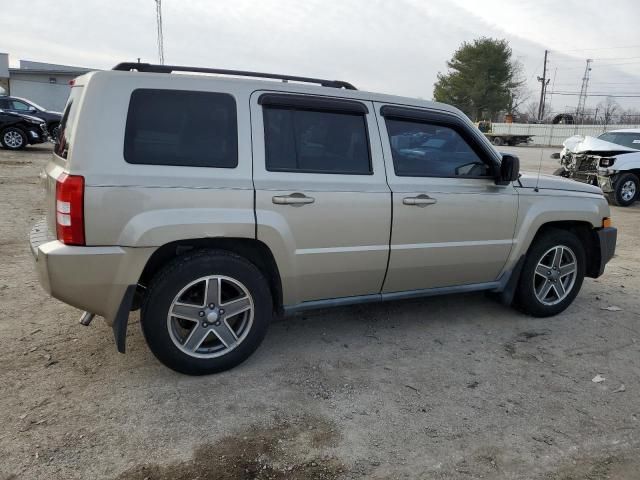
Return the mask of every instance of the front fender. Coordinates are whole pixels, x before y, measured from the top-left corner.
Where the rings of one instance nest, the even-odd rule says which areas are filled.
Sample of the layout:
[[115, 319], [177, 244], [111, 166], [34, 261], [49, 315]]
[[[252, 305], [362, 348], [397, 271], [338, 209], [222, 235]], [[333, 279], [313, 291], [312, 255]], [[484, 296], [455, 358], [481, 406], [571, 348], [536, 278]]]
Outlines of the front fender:
[[603, 219], [611, 214], [606, 199], [601, 195], [592, 195], [579, 192], [546, 190], [542, 189], [538, 192], [528, 189], [518, 189], [519, 197], [518, 217], [516, 227], [514, 242], [514, 247], [511, 252], [506, 269], [512, 268], [521, 256], [525, 255], [537, 233], [543, 225], [555, 222], [581, 222], [589, 225], [593, 228], [601, 228]]

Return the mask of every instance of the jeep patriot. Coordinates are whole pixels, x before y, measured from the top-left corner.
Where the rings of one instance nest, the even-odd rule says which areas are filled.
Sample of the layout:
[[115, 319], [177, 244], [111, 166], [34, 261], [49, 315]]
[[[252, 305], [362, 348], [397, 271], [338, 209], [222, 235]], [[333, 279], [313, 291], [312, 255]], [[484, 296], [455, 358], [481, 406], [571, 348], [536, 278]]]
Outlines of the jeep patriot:
[[54, 152], [43, 172], [47, 214], [31, 231], [30, 242], [41, 284], [53, 297], [84, 311], [80, 323], [87, 324], [98, 314], [112, 327], [118, 351], [124, 352], [129, 311], [141, 309], [141, 327], [150, 350], [167, 367], [188, 374], [207, 374], [232, 368], [249, 357], [262, 341], [273, 316], [307, 309], [475, 291], [492, 292], [504, 303], [536, 317], [560, 314], [575, 298], [585, 277], [598, 278], [614, 254], [616, 239], [608, 205], [600, 188], [554, 176], [520, 174], [518, 157], [498, 152], [459, 109], [443, 104], [360, 91], [347, 82], [258, 73], [123, 62], [110, 71], [92, 72], [77, 78], [64, 111]]

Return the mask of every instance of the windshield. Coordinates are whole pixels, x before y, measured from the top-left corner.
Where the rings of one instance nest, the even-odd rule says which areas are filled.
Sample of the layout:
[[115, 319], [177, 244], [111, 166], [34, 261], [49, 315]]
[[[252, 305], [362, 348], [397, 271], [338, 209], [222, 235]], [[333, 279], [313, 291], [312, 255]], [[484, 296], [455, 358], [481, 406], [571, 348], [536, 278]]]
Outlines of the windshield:
[[37, 104], [31, 100], [27, 100], [23, 98], [18, 97], [14, 97], [14, 103], [19, 102], [26, 104], [31, 107], [31, 106], [39, 110], [46, 111], [47, 109]]
[[598, 137], [599, 139], [634, 149], [640, 150], [640, 132], [608, 132], [603, 134]]

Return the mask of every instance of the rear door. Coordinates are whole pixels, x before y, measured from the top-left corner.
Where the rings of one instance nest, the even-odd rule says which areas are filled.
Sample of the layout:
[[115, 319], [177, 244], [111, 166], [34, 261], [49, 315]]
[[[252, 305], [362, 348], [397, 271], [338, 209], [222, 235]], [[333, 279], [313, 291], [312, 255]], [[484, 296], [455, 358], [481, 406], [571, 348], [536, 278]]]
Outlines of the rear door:
[[485, 283], [497, 280], [512, 248], [517, 210], [517, 194], [512, 184], [501, 186], [494, 183], [498, 163], [497, 154], [479, 138], [480, 133], [455, 116], [443, 112], [413, 109], [377, 104], [376, 109], [381, 113], [380, 122], [389, 184], [393, 193], [393, 221], [389, 267], [383, 291], [390, 292]]
[[390, 191], [386, 183], [381, 145], [372, 103], [318, 96], [256, 91], [251, 98], [254, 175], [256, 198], [257, 238], [271, 247], [280, 268], [285, 306], [306, 301], [380, 293], [388, 258], [391, 217]]

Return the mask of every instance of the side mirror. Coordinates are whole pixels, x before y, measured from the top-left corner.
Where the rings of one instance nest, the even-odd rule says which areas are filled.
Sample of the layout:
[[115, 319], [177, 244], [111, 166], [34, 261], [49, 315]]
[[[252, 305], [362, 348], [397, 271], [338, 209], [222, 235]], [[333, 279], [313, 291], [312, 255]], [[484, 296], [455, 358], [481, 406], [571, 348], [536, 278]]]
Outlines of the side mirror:
[[556, 152], [554, 153], [549, 157], [552, 159], [560, 159], [560, 153]]
[[504, 153], [502, 156], [502, 160], [500, 168], [499, 176], [496, 180], [496, 185], [506, 185], [518, 179], [519, 178], [520, 162], [518, 157], [510, 154]]
[[37, 109], [33, 107], [30, 107], [28, 110], [29, 113], [36, 113], [37, 111]]

